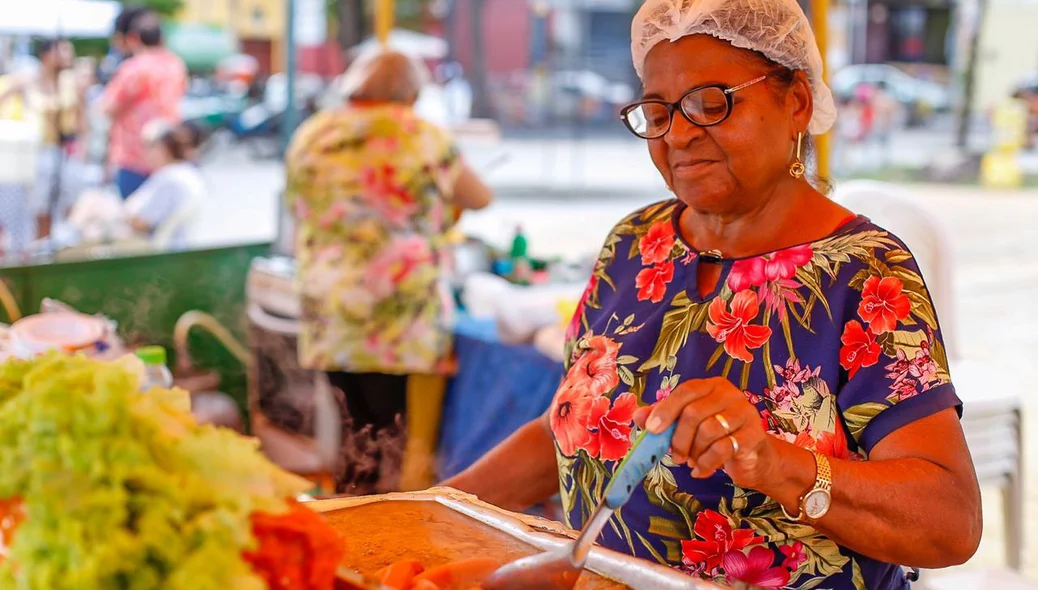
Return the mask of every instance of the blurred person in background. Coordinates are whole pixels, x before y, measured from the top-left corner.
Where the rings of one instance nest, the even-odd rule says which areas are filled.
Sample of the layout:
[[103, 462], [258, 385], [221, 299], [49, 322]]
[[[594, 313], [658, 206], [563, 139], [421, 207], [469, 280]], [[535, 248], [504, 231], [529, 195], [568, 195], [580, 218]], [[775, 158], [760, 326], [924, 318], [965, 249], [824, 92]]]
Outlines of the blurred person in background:
[[[18, 171], [4, 166], [4, 179], [0, 181], [0, 254], [21, 253], [32, 239], [34, 232], [34, 223], [27, 198], [32, 185]], [[39, 65], [37, 60], [23, 61], [9, 64], [10, 69], [0, 76], [0, 103], [0, 121], [6, 127], [4, 137], [0, 137], [0, 141], [14, 140], [11, 129], [18, 129], [27, 136], [36, 136], [38, 131], [31, 128], [32, 122], [28, 120], [29, 113], [26, 107], [23, 94], [20, 90], [23, 85], [23, 79], [36, 75]]]
[[196, 135], [188, 125], [158, 120], [147, 123], [142, 134], [149, 164], [156, 171], [126, 200], [104, 190], [86, 190], [77, 201], [69, 217], [70, 224], [75, 231], [76, 238], [70, 241], [70, 247], [87, 246], [103, 243], [138, 245], [145, 242], [155, 250], [183, 249], [187, 244], [191, 224], [203, 205], [207, 194], [205, 183], [196, 165], [188, 160], [195, 147]]
[[131, 57], [127, 42], [133, 20], [138, 16], [147, 12], [146, 8], [139, 6], [125, 6], [116, 18], [109, 44], [109, 50], [99, 67], [98, 77], [101, 82], [107, 84], [114, 76], [122, 62]]
[[158, 120], [148, 123], [142, 134], [149, 166], [154, 171], [143, 184], [126, 199], [125, 208], [131, 228], [139, 235], [147, 236], [151, 240], [158, 238], [162, 248], [182, 249], [186, 246], [190, 220], [205, 200], [206, 190], [205, 183], [198, 168], [190, 159], [197, 148], [198, 135], [189, 124], [173, 124], [167, 121]]
[[[299, 353], [301, 367], [327, 372], [332, 385], [343, 391], [350, 424], [345, 425], [344, 440], [397, 436], [403, 425], [409, 375], [443, 373], [451, 350], [451, 302], [440, 274], [449, 230], [454, 221], [453, 209], [480, 209], [491, 203], [491, 191], [464, 161], [449, 134], [419, 117], [412, 108], [429, 75], [423, 64], [395, 51], [380, 51], [359, 57], [341, 77], [344, 106], [314, 114], [296, 133], [287, 154], [287, 197], [297, 223], [296, 255], [301, 283], [303, 314]], [[379, 484], [382, 453], [375, 444], [372, 457], [347, 457], [346, 483], [353, 493], [371, 492]]]
[[182, 60], [164, 47], [160, 20], [157, 14], [147, 11], [132, 17], [124, 46], [132, 56], [120, 65], [101, 99], [101, 109], [112, 121], [109, 144], [109, 164], [115, 171], [114, 181], [121, 196], [126, 198], [142, 185], [152, 171], [141, 134], [146, 122], [157, 119], [179, 122], [179, 104], [186, 92], [188, 82], [186, 66]]
[[890, 92], [886, 82], [880, 81], [875, 86], [871, 97], [874, 113], [873, 137], [878, 153], [878, 161], [881, 167], [888, 163], [892, 136], [896, 129], [900, 118], [900, 105]]
[[37, 44], [37, 54], [41, 65], [38, 71], [20, 78], [8, 86], [0, 96], [0, 103], [10, 100], [19, 100], [24, 110], [23, 117], [39, 126], [41, 146], [36, 161], [36, 181], [27, 196], [29, 213], [35, 217], [36, 235], [40, 237], [49, 236], [53, 213], [60, 213], [70, 205], [78, 191], [82, 167], [67, 157], [74, 152], [85, 122], [84, 89], [72, 68], [75, 58], [74, 48], [69, 41], [61, 39], [45, 39]]

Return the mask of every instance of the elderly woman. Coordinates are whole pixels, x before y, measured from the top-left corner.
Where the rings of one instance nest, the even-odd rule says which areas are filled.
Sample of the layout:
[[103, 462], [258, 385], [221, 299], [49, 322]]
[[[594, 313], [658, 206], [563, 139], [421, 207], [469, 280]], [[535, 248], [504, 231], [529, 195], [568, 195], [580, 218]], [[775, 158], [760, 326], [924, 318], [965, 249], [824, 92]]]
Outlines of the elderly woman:
[[547, 414], [521, 429], [473, 467], [447, 483], [505, 507], [521, 509], [561, 491], [570, 526], [582, 527], [638, 429], [660, 432], [676, 422], [670, 455], [652, 472], [599, 540], [607, 547], [677, 567], [702, 578], [773, 588], [901, 589], [908, 585], [900, 565], [936, 568], [965, 562], [978, 547], [981, 525], [978, 485], [957, 415], [961, 407], [951, 383], [935, 309], [912, 255], [897, 237], [827, 199], [803, 174], [810, 135], [824, 133], [834, 121], [833, 97], [823, 81], [820, 56], [804, 14], [794, 0], [648, 0], [637, 15], [632, 31], [634, 64], [644, 83], [644, 98], [623, 110], [624, 123], [647, 142], [652, 160], [676, 197], [635, 212], [619, 223], [608, 238], [571, 331], [569, 369]]
[[[303, 314], [298, 356], [303, 367], [328, 372], [331, 384], [343, 391], [354, 434], [375, 438], [394, 434], [405, 410], [408, 376], [438, 373], [450, 351], [449, 300], [440, 278], [446, 233], [453, 221], [453, 209], [479, 209], [490, 203], [491, 193], [467, 165], [445, 131], [419, 118], [412, 108], [429, 74], [420, 63], [391, 50], [361, 56], [343, 76], [342, 87], [347, 103], [339, 109], [316, 114], [298, 130], [287, 155], [288, 197], [298, 224], [296, 252], [302, 290]], [[380, 445], [358, 445], [373, 449], [368, 457], [350, 457], [347, 477], [354, 492], [370, 491], [379, 480]]]

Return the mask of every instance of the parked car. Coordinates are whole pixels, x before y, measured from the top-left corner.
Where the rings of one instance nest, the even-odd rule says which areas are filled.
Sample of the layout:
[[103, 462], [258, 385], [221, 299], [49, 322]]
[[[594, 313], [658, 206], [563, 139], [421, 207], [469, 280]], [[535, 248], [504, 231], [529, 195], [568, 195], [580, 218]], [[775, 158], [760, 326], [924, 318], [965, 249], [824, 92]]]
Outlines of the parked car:
[[909, 125], [924, 123], [930, 115], [936, 112], [948, 112], [951, 108], [951, 93], [949, 88], [935, 82], [914, 77], [895, 67], [887, 64], [859, 64], [846, 67], [840, 70], [832, 77], [831, 88], [838, 99], [849, 100], [854, 97], [859, 87], [865, 85], [872, 86], [883, 85], [886, 89], [905, 109], [909, 114]]

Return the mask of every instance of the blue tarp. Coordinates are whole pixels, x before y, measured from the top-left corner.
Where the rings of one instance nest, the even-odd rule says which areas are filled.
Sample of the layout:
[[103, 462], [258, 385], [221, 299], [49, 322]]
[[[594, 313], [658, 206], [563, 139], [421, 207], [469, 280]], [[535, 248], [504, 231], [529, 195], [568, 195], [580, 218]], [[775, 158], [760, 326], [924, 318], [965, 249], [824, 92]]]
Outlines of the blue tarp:
[[563, 374], [563, 366], [544, 356], [531, 346], [512, 346], [497, 342], [493, 324], [469, 319], [459, 321], [455, 343], [459, 371], [449, 386], [445, 402], [440, 443], [440, 477], [446, 478], [456, 474], [470, 465], [524, 424], [542, 414], [548, 409]]

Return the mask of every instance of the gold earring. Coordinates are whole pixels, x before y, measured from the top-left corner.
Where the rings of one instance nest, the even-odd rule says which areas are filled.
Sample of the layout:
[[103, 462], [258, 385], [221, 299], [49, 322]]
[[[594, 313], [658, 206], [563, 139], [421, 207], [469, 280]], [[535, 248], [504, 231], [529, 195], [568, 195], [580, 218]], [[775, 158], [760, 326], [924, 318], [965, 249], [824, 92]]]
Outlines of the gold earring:
[[798, 131], [796, 152], [794, 160], [789, 169], [789, 172], [792, 177], [797, 179], [802, 178], [806, 171], [805, 165], [802, 160], [802, 147], [803, 133]]

